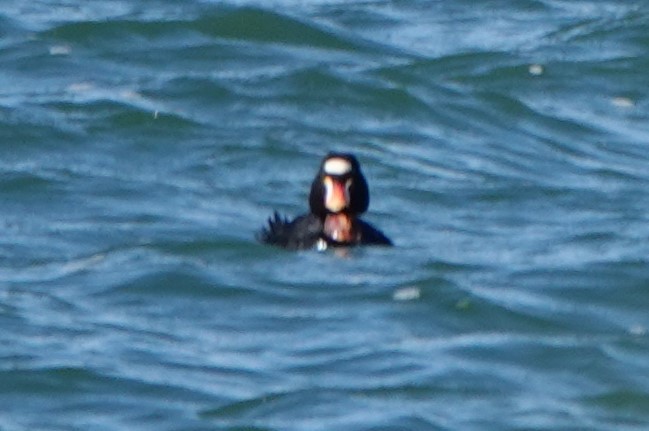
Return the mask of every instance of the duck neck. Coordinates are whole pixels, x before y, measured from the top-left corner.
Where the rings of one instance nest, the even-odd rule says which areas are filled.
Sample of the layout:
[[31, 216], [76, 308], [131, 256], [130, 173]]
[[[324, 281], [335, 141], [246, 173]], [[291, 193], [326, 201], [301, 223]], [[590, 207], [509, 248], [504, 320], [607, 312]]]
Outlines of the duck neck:
[[326, 237], [338, 243], [353, 243], [358, 241], [358, 230], [355, 216], [345, 213], [330, 213], [325, 216], [323, 231]]

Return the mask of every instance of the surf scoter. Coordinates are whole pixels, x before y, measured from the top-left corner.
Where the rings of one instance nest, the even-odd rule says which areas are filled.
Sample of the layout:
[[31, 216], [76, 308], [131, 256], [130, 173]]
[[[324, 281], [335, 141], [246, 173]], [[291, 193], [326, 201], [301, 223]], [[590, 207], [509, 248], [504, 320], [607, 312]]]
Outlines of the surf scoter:
[[331, 247], [362, 245], [392, 245], [391, 240], [379, 230], [357, 217], [369, 208], [369, 191], [367, 183], [361, 171], [358, 160], [352, 154], [331, 152], [325, 156], [312, 183], [309, 198], [310, 213], [299, 216], [292, 220], [281, 216], [276, 212], [269, 218], [268, 223], [257, 235], [258, 240], [264, 243], [292, 249], [305, 249], [316, 247], [321, 250]]

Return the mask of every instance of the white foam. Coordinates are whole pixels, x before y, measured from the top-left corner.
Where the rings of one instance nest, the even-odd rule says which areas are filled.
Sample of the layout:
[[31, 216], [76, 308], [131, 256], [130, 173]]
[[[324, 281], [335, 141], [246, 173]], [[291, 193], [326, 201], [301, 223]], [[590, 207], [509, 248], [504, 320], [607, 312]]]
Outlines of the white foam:
[[396, 290], [393, 294], [393, 299], [396, 301], [410, 301], [419, 299], [421, 296], [421, 291], [419, 287], [411, 286], [406, 286], [408, 287], [403, 287]]
[[323, 170], [326, 174], [333, 175], [343, 175], [351, 172], [352, 167], [350, 162], [344, 158], [334, 157], [325, 161]]
[[319, 251], [325, 251], [328, 247], [328, 245], [326, 241], [321, 238], [317, 240], [316, 249]]

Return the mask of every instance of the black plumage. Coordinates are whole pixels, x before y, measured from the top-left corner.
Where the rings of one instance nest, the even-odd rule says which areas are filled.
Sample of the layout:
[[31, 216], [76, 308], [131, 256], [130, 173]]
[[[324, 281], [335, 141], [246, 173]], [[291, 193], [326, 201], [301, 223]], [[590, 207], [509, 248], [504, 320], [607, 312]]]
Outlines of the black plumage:
[[[345, 153], [330, 153], [323, 159], [317, 174], [312, 183], [309, 198], [310, 212], [290, 220], [276, 212], [268, 219], [268, 223], [257, 235], [258, 240], [264, 243], [291, 249], [300, 249], [363, 245], [392, 245], [391, 241], [383, 232], [357, 217], [369, 208], [369, 188], [361, 170], [359, 162], [353, 155]], [[332, 211], [330, 201], [344, 197], [344, 204], [342, 208]], [[334, 166], [333, 172], [329, 172], [324, 168]]]

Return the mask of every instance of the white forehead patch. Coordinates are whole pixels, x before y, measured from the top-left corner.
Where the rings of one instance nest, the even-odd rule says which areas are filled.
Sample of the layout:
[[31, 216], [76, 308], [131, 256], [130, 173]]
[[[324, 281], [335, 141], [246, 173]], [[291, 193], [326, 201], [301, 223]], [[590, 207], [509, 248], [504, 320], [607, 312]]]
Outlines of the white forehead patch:
[[339, 157], [335, 157], [329, 159], [325, 161], [323, 170], [326, 174], [333, 175], [343, 175], [351, 172], [352, 168], [351, 163], [347, 160]]

